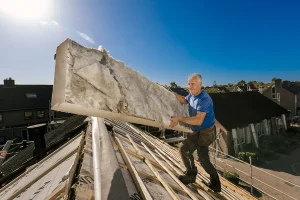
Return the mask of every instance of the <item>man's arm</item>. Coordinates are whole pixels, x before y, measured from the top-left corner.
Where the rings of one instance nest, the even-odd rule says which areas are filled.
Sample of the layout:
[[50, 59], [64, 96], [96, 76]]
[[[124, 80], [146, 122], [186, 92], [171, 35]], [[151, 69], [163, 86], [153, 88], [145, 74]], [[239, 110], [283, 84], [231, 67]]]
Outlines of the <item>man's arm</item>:
[[178, 93], [173, 92], [173, 93], [176, 97], [178, 101], [182, 104], [187, 104], [188, 103], [185, 98], [186, 97], [176, 94]]
[[170, 127], [172, 128], [176, 126], [177, 125], [179, 121], [183, 122], [187, 124], [199, 126], [201, 126], [205, 118], [206, 114], [205, 112], [197, 112], [197, 115], [192, 117], [172, 117], [171, 119], [171, 123]]

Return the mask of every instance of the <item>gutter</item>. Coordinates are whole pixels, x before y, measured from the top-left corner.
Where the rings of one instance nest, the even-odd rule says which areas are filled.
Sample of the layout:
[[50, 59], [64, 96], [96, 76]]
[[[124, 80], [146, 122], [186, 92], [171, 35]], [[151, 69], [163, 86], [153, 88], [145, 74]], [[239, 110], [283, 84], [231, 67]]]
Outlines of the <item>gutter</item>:
[[26, 108], [14, 109], [0, 110], [0, 112], [4, 112], [17, 111], [29, 110], [44, 109], [49, 109], [49, 107], [35, 107], [33, 108]]

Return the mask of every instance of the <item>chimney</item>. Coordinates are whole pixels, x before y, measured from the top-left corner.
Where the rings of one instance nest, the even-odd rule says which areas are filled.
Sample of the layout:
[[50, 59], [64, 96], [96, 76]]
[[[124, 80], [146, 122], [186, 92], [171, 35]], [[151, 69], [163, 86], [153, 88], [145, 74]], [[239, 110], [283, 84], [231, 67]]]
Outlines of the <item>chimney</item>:
[[278, 88], [282, 88], [282, 80], [280, 79], [275, 79], [275, 87]]
[[28, 128], [28, 132], [30, 137], [33, 138], [35, 148], [34, 149], [33, 153], [33, 157], [37, 157], [38, 159], [42, 157], [46, 154], [46, 147], [44, 135], [46, 133], [47, 129], [47, 128], [46, 124], [38, 124], [36, 125], [35, 125], [27, 127]]
[[10, 88], [15, 87], [15, 80], [13, 80], [10, 76], [9, 78], [4, 80], [4, 87], [6, 88]]

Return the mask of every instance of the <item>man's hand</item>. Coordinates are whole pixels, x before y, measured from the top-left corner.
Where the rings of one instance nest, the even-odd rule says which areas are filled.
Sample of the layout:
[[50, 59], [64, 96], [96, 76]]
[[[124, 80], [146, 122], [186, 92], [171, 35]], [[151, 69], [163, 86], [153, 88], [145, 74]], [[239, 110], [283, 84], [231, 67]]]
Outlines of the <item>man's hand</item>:
[[181, 118], [182, 117], [171, 117], [171, 122], [170, 127], [173, 128], [178, 124]]
[[178, 94], [172, 91], [171, 91], [178, 101], [182, 104], [187, 104], [188, 103], [185, 98], [185, 97]]

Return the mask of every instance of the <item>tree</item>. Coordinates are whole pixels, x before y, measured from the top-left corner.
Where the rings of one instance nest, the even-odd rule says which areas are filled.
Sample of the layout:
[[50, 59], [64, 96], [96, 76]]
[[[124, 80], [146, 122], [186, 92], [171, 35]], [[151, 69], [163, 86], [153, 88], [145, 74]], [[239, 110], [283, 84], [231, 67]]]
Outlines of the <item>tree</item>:
[[232, 83], [228, 83], [228, 87], [233, 87], [235, 85]]
[[243, 80], [239, 81], [237, 84], [238, 86], [242, 86], [247, 83]]
[[215, 87], [217, 86], [216, 81], [213, 82], [213, 83], [214, 88]]
[[170, 88], [180, 88], [175, 82], [171, 82], [170, 84]]
[[272, 82], [276, 82], [275, 81], [277, 78], [275, 76], [273, 79], [272, 77]]

